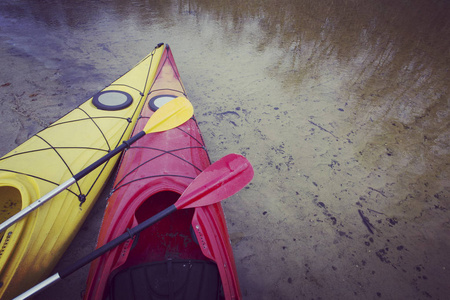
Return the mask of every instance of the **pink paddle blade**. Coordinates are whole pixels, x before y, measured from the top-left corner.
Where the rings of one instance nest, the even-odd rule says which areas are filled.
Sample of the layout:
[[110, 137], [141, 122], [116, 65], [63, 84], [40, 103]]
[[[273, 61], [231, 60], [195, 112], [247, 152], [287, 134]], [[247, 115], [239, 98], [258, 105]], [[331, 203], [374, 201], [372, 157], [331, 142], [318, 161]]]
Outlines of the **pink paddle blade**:
[[191, 208], [210, 205], [221, 201], [233, 195], [242, 189], [252, 180], [254, 173], [253, 168], [249, 161], [243, 156], [236, 154], [229, 154], [211, 165], [198, 175], [186, 189], [175, 204], [177, 209]]

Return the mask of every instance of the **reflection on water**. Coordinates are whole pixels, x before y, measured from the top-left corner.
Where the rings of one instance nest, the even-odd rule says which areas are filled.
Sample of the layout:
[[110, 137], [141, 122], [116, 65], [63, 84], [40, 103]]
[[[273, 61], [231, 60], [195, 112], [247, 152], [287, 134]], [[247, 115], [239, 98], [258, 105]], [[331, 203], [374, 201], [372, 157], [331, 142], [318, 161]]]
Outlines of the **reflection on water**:
[[[220, 1], [179, 1], [180, 5], [200, 18], [206, 15], [221, 21], [230, 34], [239, 35], [250, 19], [257, 19], [259, 28], [264, 34], [256, 46], [258, 51], [273, 51], [274, 46], [281, 48], [283, 53], [271, 67], [273, 77], [283, 75], [285, 87], [299, 90], [319, 85], [335, 95], [329, 100], [343, 102], [355, 111], [354, 122], [360, 129], [365, 128], [377, 136], [384, 135], [384, 142], [402, 152], [407, 152], [412, 157], [402, 164], [427, 169], [416, 160], [448, 155], [448, 90], [450, 35], [449, 16], [450, 4], [446, 1], [413, 1], [403, 2], [381, 1], [329, 1], [318, 3], [314, 1]], [[372, 166], [380, 162], [373, 155], [373, 151], [385, 151], [385, 149], [375, 149], [377, 142], [369, 142], [357, 149]], [[426, 170], [412, 170], [422, 173]]]
[[[55, 119], [124, 72], [143, 56], [150, 47], [163, 40], [170, 43], [212, 157], [216, 159], [230, 152], [244, 153], [255, 167], [256, 175], [251, 187], [240, 194], [240, 199], [225, 204], [243, 292], [248, 299], [339, 298], [393, 298], [442, 297], [450, 292], [448, 287], [450, 218], [449, 213], [449, 127], [450, 3], [446, 1], [369, 1], [257, 0], [237, 1], [186, 0], [44, 1], [9, 1], [0, 2], [0, 42], [6, 61], [14, 61], [12, 74], [0, 74], [2, 123], [5, 127], [0, 137], [9, 150], [38, 128]], [[365, 228], [360, 209], [374, 227], [372, 234]], [[18, 134], [10, 123], [23, 128]], [[46, 109], [42, 108], [41, 98], [46, 98]]]

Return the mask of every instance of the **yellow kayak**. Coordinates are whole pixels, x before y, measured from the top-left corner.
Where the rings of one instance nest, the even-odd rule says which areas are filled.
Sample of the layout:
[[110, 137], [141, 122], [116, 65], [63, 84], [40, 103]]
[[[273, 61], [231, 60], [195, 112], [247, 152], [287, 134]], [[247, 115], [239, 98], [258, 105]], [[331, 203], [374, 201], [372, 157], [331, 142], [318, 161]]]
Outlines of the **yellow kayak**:
[[[164, 49], [163, 45], [158, 45], [154, 50], [131, 70], [93, 97], [0, 159], [0, 222], [3, 222], [39, 198], [52, 190], [129, 138], [132, 130], [152, 84]], [[118, 159], [118, 155], [113, 158], [19, 221], [0, 233], [0, 298], [4, 300], [13, 298], [46, 278], [55, 266], [75, 236], [93, 206]]]

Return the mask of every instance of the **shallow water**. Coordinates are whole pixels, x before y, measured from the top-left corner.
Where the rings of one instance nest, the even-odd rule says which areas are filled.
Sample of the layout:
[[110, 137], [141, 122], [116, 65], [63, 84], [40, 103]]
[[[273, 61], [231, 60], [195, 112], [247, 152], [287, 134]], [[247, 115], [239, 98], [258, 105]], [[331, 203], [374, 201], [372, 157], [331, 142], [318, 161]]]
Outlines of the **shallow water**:
[[[255, 177], [250, 186], [224, 204], [244, 299], [349, 298], [419, 299], [444, 298], [450, 293], [449, 141], [450, 6], [447, 1], [322, 1], [163, 1], [15, 1], [7, 0], [0, 3], [0, 59], [3, 67], [0, 73], [0, 154], [4, 154], [85, 100], [131, 68], [159, 42], [169, 42], [213, 161], [231, 152], [244, 154], [255, 167]], [[94, 247], [105, 201], [101, 199], [60, 265], [65, 266]], [[87, 268], [42, 294], [38, 299], [79, 299], [85, 283]]]

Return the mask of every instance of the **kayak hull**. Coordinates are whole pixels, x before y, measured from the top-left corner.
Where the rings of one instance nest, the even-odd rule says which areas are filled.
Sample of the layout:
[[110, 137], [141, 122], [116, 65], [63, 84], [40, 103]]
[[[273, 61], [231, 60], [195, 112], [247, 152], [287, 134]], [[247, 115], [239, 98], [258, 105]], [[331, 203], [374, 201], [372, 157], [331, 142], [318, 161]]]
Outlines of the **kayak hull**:
[[[205, 299], [239, 299], [241, 295], [231, 246], [222, 206], [218, 203], [205, 207], [178, 210], [94, 261], [91, 265], [85, 299], [133, 299], [132, 293], [139, 299], [153, 299], [152, 293], [166, 296], [170, 299], [200, 299], [203, 292]], [[210, 165], [208, 154], [197, 123], [194, 117], [176, 128], [164, 132], [147, 135], [138, 141], [125, 152], [120, 162], [99, 235], [97, 247], [101, 246], [175, 203], [194, 178]], [[155, 79], [133, 133], [141, 131], [146, 122], [158, 105], [178, 96], [187, 96], [171, 51], [166, 45]]]
[[[158, 63], [163, 51], [163, 47], [158, 47], [131, 70], [93, 97], [45, 129], [41, 131], [0, 159], [0, 208], [0, 217], [1, 223], [55, 188], [129, 138], [157, 70]], [[1, 233], [0, 252], [0, 299], [11, 299], [46, 278], [50, 273], [75, 236], [93, 206], [118, 159], [116, 156], [34, 211]], [[109, 102], [111, 96], [125, 99], [123, 106], [116, 106], [117, 98]]]

